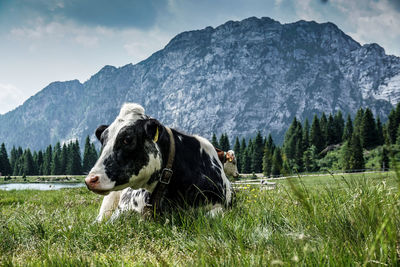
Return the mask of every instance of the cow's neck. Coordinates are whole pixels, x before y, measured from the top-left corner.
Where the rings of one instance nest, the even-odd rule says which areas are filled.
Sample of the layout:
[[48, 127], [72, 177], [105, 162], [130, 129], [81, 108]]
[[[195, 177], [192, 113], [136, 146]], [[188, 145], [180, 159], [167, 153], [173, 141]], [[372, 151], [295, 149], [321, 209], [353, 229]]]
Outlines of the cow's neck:
[[175, 143], [173, 134], [170, 128], [165, 127], [166, 132], [168, 133], [169, 145], [168, 151], [168, 155], [169, 156], [165, 157], [165, 151], [163, 154], [163, 163], [166, 162], [166, 165], [163, 164], [164, 167], [161, 172], [155, 188], [151, 194], [150, 199], [145, 208], [144, 213], [148, 215], [153, 215], [157, 214], [160, 210], [161, 203], [171, 179], [173, 178], [173, 171], [172, 169], [175, 156]]

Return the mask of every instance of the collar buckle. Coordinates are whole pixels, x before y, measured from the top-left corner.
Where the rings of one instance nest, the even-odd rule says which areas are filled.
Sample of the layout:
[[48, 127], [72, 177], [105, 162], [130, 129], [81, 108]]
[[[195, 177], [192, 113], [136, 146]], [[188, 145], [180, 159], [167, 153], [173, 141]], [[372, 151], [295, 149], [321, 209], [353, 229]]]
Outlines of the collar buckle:
[[172, 169], [168, 168], [164, 168], [161, 173], [159, 180], [159, 182], [164, 184], [167, 185], [170, 183], [171, 178], [173, 174], [173, 173]]

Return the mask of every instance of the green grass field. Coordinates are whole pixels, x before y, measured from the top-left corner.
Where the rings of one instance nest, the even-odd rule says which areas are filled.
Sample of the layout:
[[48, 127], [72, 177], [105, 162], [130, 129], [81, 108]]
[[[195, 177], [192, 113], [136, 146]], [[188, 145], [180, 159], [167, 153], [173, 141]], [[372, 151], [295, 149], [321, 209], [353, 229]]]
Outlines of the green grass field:
[[146, 265], [245, 266], [294, 265], [314, 266], [318, 265], [343, 266], [400, 265], [400, 218], [399, 181], [394, 173], [380, 174], [309, 177], [297, 179], [280, 180], [276, 190], [263, 190], [258, 186], [249, 186], [237, 192], [236, 204], [222, 215], [212, 218], [206, 217], [204, 209], [196, 209], [169, 214], [155, 221], [145, 221], [136, 214], [128, 214], [114, 223], [92, 224], [103, 198], [83, 188], [54, 191], [0, 191], [0, 265], [43, 266], [89, 266], [106, 265], [125, 266]]

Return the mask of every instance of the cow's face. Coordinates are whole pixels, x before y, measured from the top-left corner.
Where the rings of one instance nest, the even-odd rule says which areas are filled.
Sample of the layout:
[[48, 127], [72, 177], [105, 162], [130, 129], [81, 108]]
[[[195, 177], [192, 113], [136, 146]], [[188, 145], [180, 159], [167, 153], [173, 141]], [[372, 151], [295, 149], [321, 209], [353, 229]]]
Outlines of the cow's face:
[[101, 194], [107, 194], [111, 191], [120, 190], [127, 187], [138, 188], [146, 187], [146, 184], [152, 175], [161, 169], [161, 153], [154, 139], [158, 133], [158, 129], [160, 125], [156, 120], [150, 119], [144, 114], [144, 110], [140, 105], [134, 104], [125, 104], [121, 109], [120, 113], [113, 123], [108, 126], [100, 126], [96, 131], [96, 135], [102, 145], [102, 150], [101, 155], [85, 180], [87, 187], [94, 192]]
[[227, 176], [231, 176], [235, 178], [239, 177], [239, 173], [237, 167], [237, 162], [234, 151], [233, 150], [229, 150], [226, 154], [226, 161], [224, 164], [224, 171]]

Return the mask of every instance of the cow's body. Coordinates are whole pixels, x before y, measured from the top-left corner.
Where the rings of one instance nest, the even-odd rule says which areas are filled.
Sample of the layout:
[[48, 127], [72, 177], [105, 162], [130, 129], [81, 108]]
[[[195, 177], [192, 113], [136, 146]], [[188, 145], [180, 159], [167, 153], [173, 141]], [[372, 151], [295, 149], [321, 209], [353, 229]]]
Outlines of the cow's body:
[[[142, 107], [135, 104], [125, 104], [116, 120], [109, 126], [99, 127], [96, 134], [103, 144], [103, 152], [85, 181], [89, 189], [100, 194], [110, 194], [104, 198], [100, 213], [97, 219], [102, 220], [115, 210], [119, 213], [117, 206], [124, 206], [142, 213], [144, 205], [148, 202], [149, 196], [157, 186], [160, 174], [165, 167], [169, 154], [170, 139], [165, 127], [157, 121], [146, 116]], [[160, 209], [162, 211], [173, 209], [177, 207], [194, 206], [205, 204], [217, 204], [230, 205], [232, 198], [232, 192], [231, 185], [224, 173], [222, 163], [218, 160], [218, 156], [211, 143], [202, 137], [187, 135], [172, 129], [173, 136], [175, 143], [175, 153], [172, 167], [173, 175], [169, 184], [164, 191]]]

